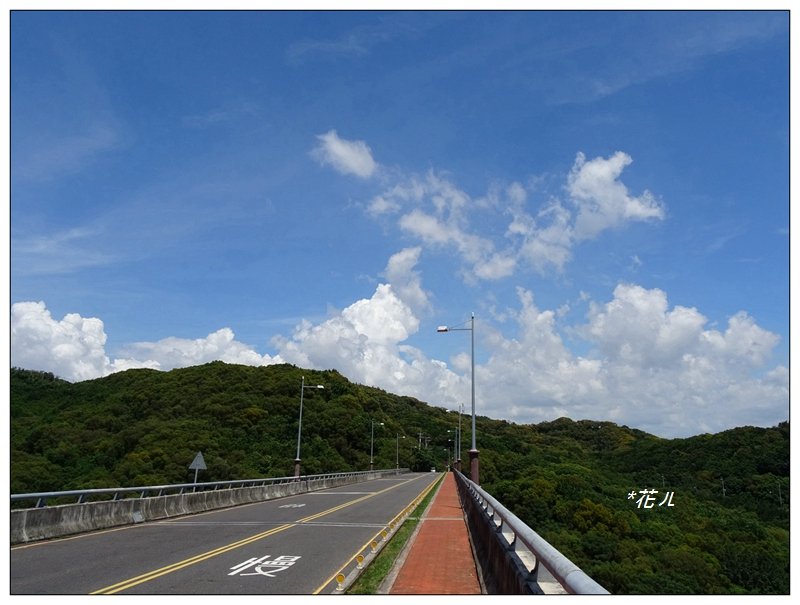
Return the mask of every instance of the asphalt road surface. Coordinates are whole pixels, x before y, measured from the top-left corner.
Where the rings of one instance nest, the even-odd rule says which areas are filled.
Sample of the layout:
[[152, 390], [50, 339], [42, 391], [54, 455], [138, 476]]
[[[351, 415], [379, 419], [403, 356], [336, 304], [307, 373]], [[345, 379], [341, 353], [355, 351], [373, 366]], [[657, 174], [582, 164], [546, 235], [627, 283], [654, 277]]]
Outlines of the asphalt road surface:
[[411, 473], [164, 521], [147, 523], [11, 548], [10, 557], [10, 591], [12, 595], [41, 594], [313, 594], [325, 589], [338, 571], [366, 548], [372, 538], [440, 475], [432, 473]]

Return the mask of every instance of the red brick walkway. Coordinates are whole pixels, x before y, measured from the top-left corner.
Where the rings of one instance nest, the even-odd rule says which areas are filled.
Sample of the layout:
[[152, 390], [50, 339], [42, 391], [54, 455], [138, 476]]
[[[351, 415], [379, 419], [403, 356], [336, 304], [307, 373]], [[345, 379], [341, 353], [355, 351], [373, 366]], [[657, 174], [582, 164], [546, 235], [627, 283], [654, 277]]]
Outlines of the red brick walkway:
[[421, 521], [418, 532], [409, 552], [390, 590], [390, 594], [482, 594], [464, 518], [453, 474], [447, 473], [425, 516]]

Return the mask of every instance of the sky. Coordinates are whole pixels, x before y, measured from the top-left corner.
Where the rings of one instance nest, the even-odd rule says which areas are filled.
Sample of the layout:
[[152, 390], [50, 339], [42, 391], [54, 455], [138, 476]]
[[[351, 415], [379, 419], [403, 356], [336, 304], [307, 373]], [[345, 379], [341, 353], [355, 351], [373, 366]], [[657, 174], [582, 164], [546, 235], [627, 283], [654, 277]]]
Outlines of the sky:
[[352, 381], [419, 398], [434, 406], [470, 411], [473, 351], [476, 413], [520, 424], [563, 418], [611, 421], [664, 437], [682, 437], [745, 425], [772, 426], [789, 418], [789, 12], [782, 11], [294, 11], [94, 12], [16, 11], [9, 16], [10, 364], [80, 382], [132, 368], [168, 370], [217, 360], [252, 365], [287, 363], [310, 369], [336, 369]]

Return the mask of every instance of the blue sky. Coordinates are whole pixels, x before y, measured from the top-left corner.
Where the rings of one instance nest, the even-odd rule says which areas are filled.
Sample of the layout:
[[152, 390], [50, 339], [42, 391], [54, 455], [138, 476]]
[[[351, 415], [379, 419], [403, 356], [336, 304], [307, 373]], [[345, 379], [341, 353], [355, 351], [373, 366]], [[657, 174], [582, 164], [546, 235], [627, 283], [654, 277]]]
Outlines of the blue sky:
[[168, 369], [219, 360], [256, 365], [287, 362], [310, 368], [337, 369], [353, 380], [450, 408], [469, 401], [469, 333], [436, 334], [438, 324], [461, 325], [475, 312], [477, 412], [517, 422], [539, 422], [564, 416], [614, 421], [670, 438], [747, 424], [769, 426], [789, 417], [789, 21], [787, 12], [334, 12], [38, 12], [14, 12], [10, 18], [11, 363], [79, 381], [136, 366]]

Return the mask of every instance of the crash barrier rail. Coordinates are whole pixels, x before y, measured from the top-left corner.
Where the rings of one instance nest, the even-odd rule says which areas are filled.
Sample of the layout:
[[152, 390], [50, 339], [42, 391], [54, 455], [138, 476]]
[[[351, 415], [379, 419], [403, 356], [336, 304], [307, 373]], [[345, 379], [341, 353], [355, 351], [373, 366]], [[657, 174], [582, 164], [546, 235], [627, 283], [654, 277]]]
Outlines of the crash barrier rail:
[[[110, 488], [17, 494], [10, 495], [12, 504], [28, 501], [36, 503], [34, 508], [11, 508], [11, 544], [22, 543], [141, 522], [161, 519], [272, 499], [349, 484], [401, 473], [408, 469], [381, 470], [228, 481], [119, 488]], [[59, 500], [60, 504], [47, 506], [48, 500]], [[76, 502], [63, 504], [65, 498], [76, 499]]]
[[610, 594], [599, 584], [490, 495], [461, 473], [455, 472], [456, 481], [475, 550], [489, 594], [545, 594], [539, 580], [540, 565], [544, 566], [565, 591], [571, 594]]

